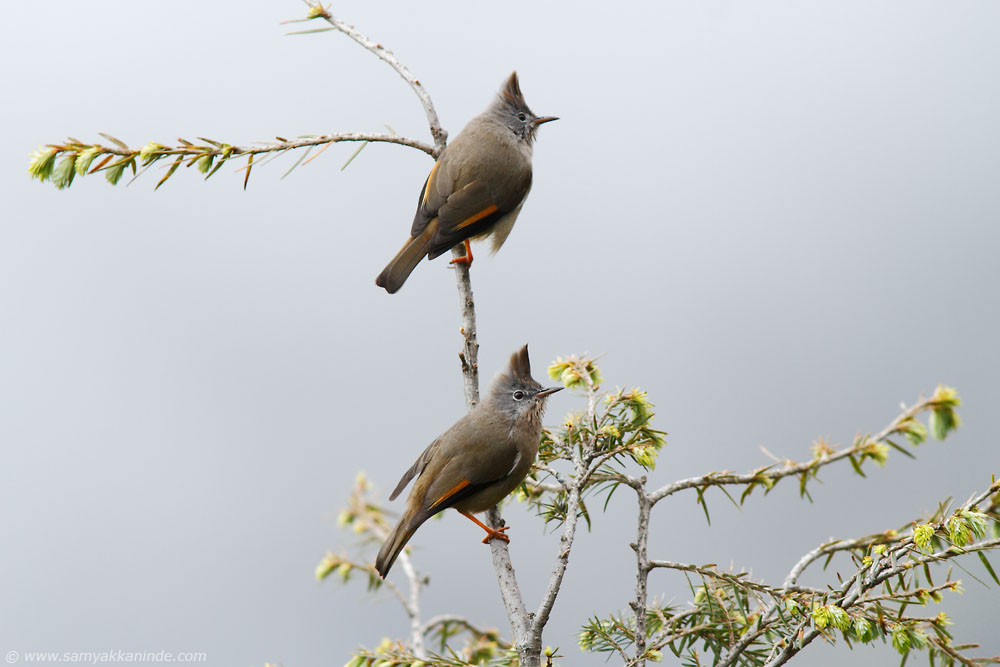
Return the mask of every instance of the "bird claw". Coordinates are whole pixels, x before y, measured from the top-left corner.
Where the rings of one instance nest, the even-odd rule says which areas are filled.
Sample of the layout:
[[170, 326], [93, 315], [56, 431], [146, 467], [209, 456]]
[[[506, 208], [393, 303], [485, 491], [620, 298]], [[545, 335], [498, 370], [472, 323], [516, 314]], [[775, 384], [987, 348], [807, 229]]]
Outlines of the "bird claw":
[[505, 534], [509, 527], [505, 525], [498, 529], [490, 529], [486, 537], [483, 538], [482, 543], [487, 545], [492, 539], [496, 538], [508, 543], [510, 542], [509, 536]]
[[450, 260], [449, 265], [460, 264], [466, 264], [470, 266], [473, 261], [473, 254], [472, 256], [470, 241], [464, 241], [465, 255]]

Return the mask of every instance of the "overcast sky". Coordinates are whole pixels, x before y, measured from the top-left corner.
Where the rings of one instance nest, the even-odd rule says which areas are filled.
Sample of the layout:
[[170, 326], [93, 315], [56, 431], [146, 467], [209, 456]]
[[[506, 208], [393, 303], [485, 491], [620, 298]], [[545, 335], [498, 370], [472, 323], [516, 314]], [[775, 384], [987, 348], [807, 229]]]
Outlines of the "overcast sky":
[[[312, 578], [325, 551], [353, 545], [334, 520], [359, 469], [386, 494], [422, 448], [463, 413], [457, 292], [444, 258], [420, 265], [401, 292], [389, 297], [372, 282], [406, 237], [430, 158], [410, 148], [372, 144], [343, 172], [354, 146], [338, 145], [282, 181], [291, 156], [254, 171], [248, 189], [230, 166], [207, 182], [183, 169], [155, 193], [158, 166], [127, 187], [88, 176], [64, 192], [28, 179], [27, 157], [40, 144], [107, 131], [134, 146], [201, 136], [236, 144], [307, 133], [385, 130], [430, 141], [421, 106], [397, 74], [338, 32], [288, 38], [279, 22], [305, 13], [301, 2], [54, 0], [8, 6], [0, 37], [6, 96], [0, 111], [5, 140], [0, 176], [6, 206], [0, 230], [0, 600], [0, 651], [205, 650], [212, 665], [343, 664], [350, 649], [407, 633], [404, 614], [390, 598]], [[537, 377], [557, 354], [599, 352], [607, 385], [642, 385], [658, 407], [657, 426], [670, 434], [653, 479], [663, 483], [716, 469], [746, 470], [770, 461], [760, 450], [803, 459], [817, 436], [839, 443], [886, 426], [899, 408], [943, 382], [960, 388], [964, 428], [862, 478], [830, 468], [805, 502], [791, 482], [737, 510], [710, 492], [711, 528], [689, 493], [662, 503], [653, 514], [651, 557], [732, 566], [777, 583], [802, 554], [824, 541], [898, 527], [951, 495], [962, 501], [1000, 470], [994, 431], [998, 402], [1000, 151], [1000, 5], [993, 1], [554, 3], [377, 3], [344, 0], [333, 11], [392, 49], [426, 85], [451, 135], [487, 104], [513, 68], [533, 111], [562, 118], [541, 128], [535, 150], [535, 185], [510, 238], [496, 258], [481, 251], [472, 269], [485, 382], [516, 347], [528, 341]], [[604, 665], [576, 649], [576, 633], [589, 616], [624, 610], [632, 591], [633, 502], [624, 492], [579, 540], [544, 642], [561, 648], [567, 665]], [[413, 541], [416, 563], [431, 574], [424, 613], [457, 612], [510, 634], [479, 529], [452, 512], [422, 528]], [[536, 605], [558, 541], [522, 508], [510, 508], [512, 554], [529, 606]], [[966, 594], [945, 598], [960, 641], [983, 641], [983, 653], [1000, 654], [995, 595], [964, 573]], [[683, 604], [690, 596], [682, 576], [656, 572], [651, 593]], [[892, 649], [857, 647], [851, 664], [897, 664]], [[843, 665], [848, 649], [813, 647], [800, 663]], [[550, 400], [548, 424], [585, 403], [565, 391]], [[807, 582], [835, 582], [830, 571]]]

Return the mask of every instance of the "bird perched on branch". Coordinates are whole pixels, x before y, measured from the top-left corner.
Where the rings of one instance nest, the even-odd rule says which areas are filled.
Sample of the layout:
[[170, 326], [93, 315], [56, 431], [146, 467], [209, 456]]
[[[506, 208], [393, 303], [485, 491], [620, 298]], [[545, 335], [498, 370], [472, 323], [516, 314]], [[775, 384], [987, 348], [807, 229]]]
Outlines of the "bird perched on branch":
[[505, 527], [495, 530], [476, 519], [472, 513], [489, 510], [517, 487], [528, 473], [537, 455], [541, 434], [541, 421], [547, 397], [563, 387], [545, 388], [531, 377], [527, 345], [513, 354], [506, 368], [492, 381], [487, 397], [432, 443], [427, 448], [401, 478], [389, 500], [395, 499], [412, 479], [416, 477], [400, 519], [381, 547], [374, 565], [383, 579], [401, 551], [417, 529], [432, 516], [452, 506], [487, 532], [484, 544], [495, 538], [509, 541]]
[[532, 181], [532, 145], [538, 126], [558, 118], [536, 116], [526, 104], [515, 71], [509, 77], [496, 99], [485, 111], [471, 120], [444, 150], [432, 169], [421, 191], [409, 239], [376, 279], [376, 284], [391, 294], [399, 290], [415, 267], [425, 256], [434, 259], [460, 243], [465, 243], [465, 256], [451, 261], [472, 263], [470, 239], [491, 237], [493, 253], [501, 247], [509, 234], [530, 189]]

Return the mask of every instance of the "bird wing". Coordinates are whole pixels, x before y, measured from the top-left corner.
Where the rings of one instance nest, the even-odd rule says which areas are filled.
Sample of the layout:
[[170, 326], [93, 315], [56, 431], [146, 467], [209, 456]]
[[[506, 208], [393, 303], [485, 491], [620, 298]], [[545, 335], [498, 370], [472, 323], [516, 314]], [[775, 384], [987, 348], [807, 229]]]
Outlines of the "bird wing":
[[530, 188], [531, 180], [529, 169], [514, 188], [510, 188], [506, 198], [497, 198], [481, 178], [469, 181], [468, 168], [464, 170], [450, 158], [447, 150], [431, 170], [421, 191], [411, 230], [411, 238], [416, 238], [427, 229], [432, 220], [438, 219], [437, 228], [428, 246], [428, 258], [433, 259], [461, 242], [486, 232], [494, 224], [519, 206]]
[[412, 479], [421, 474], [437, 450], [440, 442], [440, 438], [431, 443], [403, 475], [395, 488], [389, 497], [390, 501], [394, 500], [403, 490]]
[[428, 258], [433, 259], [464, 240], [472, 238], [486, 231], [509, 211], [494, 199], [488, 187], [479, 179], [466, 185], [449, 196], [437, 212], [438, 222], [438, 229], [431, 241], [428, 251]]
[[452, 447], [441, 447], [434, 461], [425, 471], [429, 477], [423, 499], [423, 506], [431, 513], [436, 513], [483, 489], [506, 479], [517, 463], [520, 455], [515, 445], [502, 437], [482, 434], [482, 425], [476, 430], [480, 437], [473, 435], [470, 421], [463, 419], [452, 428], [451, 437], [446, 438]]

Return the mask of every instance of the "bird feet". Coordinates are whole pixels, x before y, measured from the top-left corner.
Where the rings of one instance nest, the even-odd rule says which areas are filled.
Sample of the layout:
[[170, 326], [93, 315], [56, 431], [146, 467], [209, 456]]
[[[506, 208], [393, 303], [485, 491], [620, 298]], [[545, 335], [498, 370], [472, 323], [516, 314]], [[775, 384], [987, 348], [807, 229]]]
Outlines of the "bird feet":
[[457, 257], [451, 260], [450, 260], [449, 264], [456, 264], [463, 263], [471, 266], [474, 258], [473, 257], [469, 240], [465, 240], [464, 243], [465, 251], [465, 255], [461, 257]]
[[504, 533], [510, 528], [506, 525], [496, 530], [487, 527], [487, 536], [483, 538], [482, 543], [487, 545], [492, 539], [496, 538], [508, 543], [510, 542], [510, 537]]
[[475, 523], [486, 531], [487, 535], [482, 541], [483, 544], [488, 544], [493, 539], [500, 539], [509, 544], [510, 538], [504, 532], [509, 529], [509, 526], [504, 525], [498, 529], [494, 529], [488, 526], [479, 520], [472, 514], [463, 510], [459, 510], [460, 513]]

